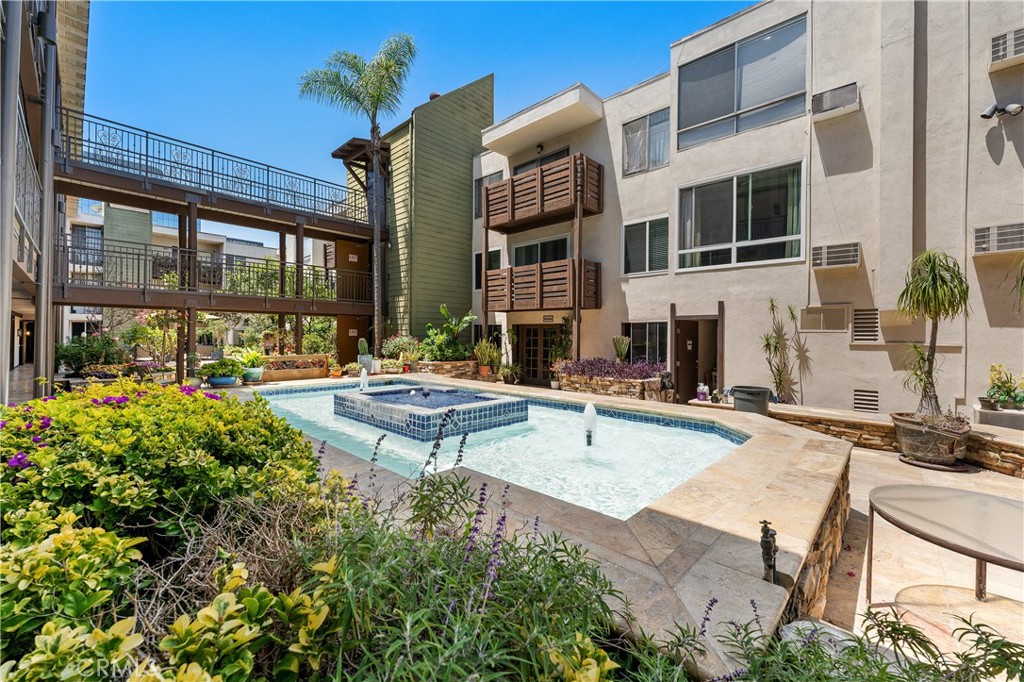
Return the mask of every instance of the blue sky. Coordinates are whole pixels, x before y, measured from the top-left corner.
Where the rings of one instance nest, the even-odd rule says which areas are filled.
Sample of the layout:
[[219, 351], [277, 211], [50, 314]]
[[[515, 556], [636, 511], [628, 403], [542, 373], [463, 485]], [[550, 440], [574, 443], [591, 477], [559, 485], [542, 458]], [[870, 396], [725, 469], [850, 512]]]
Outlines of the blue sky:
[[[386, 36], [402, 30], [413, 35], [419, 48], [400, 112], [382, 123], [385, 130], [401, 121], [433, 91], [445, 92], [490, 73], [495, 73], [495, 118], [501, 119], [580, 80], [601, 96], [608, 96], [669, 69], [669, 44], [752, 3], [746, 2], [544, 2], [490, 3], [116, 2], [101, 0], [91, 3], [86, 109], [90, 113], [338, 183], [344, 179], [343, 166], [328, 153], [350, 137], [368, 135], [368, 124], [362, 118], [298, 98], [297, 81], [301, 73], [322, 63], [336, 49], [371, 56]], [[203, 229], [276, 242], [269, 234], [208, 224]]]

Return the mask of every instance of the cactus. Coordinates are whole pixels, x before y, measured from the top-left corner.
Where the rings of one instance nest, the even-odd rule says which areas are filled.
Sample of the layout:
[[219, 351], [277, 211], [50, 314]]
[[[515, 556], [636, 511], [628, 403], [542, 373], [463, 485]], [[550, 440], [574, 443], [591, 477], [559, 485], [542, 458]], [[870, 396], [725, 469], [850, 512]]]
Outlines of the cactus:
[[365, 338], [359, 338], [358, 343], [358, 353], [361, 355], [365, 355], [369, 354], [369, 349], [368, 344]]

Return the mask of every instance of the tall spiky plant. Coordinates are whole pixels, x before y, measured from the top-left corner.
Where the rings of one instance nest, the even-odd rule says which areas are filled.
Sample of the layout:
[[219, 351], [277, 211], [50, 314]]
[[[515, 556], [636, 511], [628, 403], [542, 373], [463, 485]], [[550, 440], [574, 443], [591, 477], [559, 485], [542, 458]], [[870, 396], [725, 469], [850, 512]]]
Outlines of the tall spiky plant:
[[897, 300], [898, 311], [911, 318], [923, 317], [930, 322], [929, 341], [923, 357], [919, 357], [915, 369], [916, 377], [914, 383], [920, 387], [921, 397], [915, 416], [919, 418], [926, 416], [942, 416], [934, 381], [938, 323], [941, 319], [950, 319], [969, 314], [969, 286], [959, 263], [954, 257], [937, 250], [926, 250], [913, 259], [908, 269], [904, 288]]
[[365, 115], [370, 121], [370, 150], [374, 178], [372, 189], [367, 177], [368, 209], [373, 230], [374, 355], [379, 355], [382, 338], [382, 316], [381, 312], [382, 290], [381, 267], [382, 255], [380, 234], [383, 222], [384, 196], [382, 190], [380, 117], [398, 112], [406, 80], [416, 55], [416, 49], [412, 35], [398, 33], [387, 38], [373, 57], [368, 60], [359, 55], [345, 51], [337, 51], [328, 58], [324, 67], [309, 70], [300, 77], [299, 95], [352, 113]]

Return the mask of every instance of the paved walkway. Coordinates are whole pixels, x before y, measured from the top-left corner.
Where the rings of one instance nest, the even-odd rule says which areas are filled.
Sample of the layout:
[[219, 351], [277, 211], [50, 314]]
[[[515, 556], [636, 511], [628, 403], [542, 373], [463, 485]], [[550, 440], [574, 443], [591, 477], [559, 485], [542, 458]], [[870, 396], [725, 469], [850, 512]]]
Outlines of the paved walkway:
[[[988, 601], [975, 601], [973, 588], [975, 569], [974, 560], [928, 543], [894, 527], [876, 516], [875, 527], [873, 597], [876, 604], [889, 603], [906, 612], [908, 621], [922, 628], [948, 650], [957, 648], [951, 632], [961, 625], [951, 614], [967, 617], [973, 614], [976, 620], [992, 626], [1005, 636], [1017, 642], [1024, 641], [1024, 574], [996, 566], [988, 567]], [[867, 534], [868, 493], [876, 486], [903, 483], [912, 483], [952, 487], [1024, 500], [1024, 480], [988, 471], [958, 474], [923, 469], [900, 462], [895, 454], [854, 447], [851, 460], [851, 512], [844, 537], [844, 550], [831, 571], [824, 620], [848, 629], [860, 626], [860, 615], [865, 609], [865, 549]]]
[[35, 374], [34, 364], [23, 364], [11, 370], [10, 377], [9, 402], [20, 403], [32, 399], [33, 393]]

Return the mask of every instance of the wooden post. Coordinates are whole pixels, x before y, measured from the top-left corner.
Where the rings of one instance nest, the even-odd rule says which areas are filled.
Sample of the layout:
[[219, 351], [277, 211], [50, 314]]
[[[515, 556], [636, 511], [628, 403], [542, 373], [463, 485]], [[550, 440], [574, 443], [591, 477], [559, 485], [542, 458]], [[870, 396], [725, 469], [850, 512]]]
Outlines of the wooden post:
[[188, 242], [187, 247], [189, 251], [189, 263], [188, 286], [190, 290], [197, 291], [199, 285], [198, 266], [198, 226], [197, 203], [193, 202], [189, 202], [188, 206], [187, 227], [187, 234]]
[[187, 341], [186, 352], [189, 354], [195, 353], [197, 349], [197, 337], [196, 333], [197, 317], [197, 310], [194, 306], [187, 309]]
[[[481, 267], [481, 320], [484, 338], [487, 338], [488, 322], [488, 272], [487, 267], [488, 263], [489, 243], [489, 230], [487, 226], [486, 209], [486, 202], [484, 202], [484, 214], [482, 242]], [[484, 188], [483, 196], [486, 196], [486, 188]]]
[[[296, 271], [295, 294], [296, 299], [301, 300], [304, 294], [304, 226], [301, 222], [296, 222]], [[300, 310], [295, 316], [294, 345], [294, 353], [302, 355], [303, 329], [303, 316]]]
[[718, 304], [717, 347], [717, 389], [722, 392], [726, 385], [724, 376], [725, 362], [725, 336], [724, 332], [725, 320], [725, 302], [720, 300]]
[[[177, 289], [182, 289], [187, 276], [188, 219], [186, 213], [180, 213], [178, 217], [178, 241], [177, 266], [176, 271], [178, 279]], [[186, 375], [186, 330], [184, 324], [178, 324], [176, 331], [175, 376], [178, 384], [182, 383]], [[183, 318], [188, 314], [185, 309], [180, 309], [179, 312]]]
[[[287, 236], [283, 227], [279, 232], [279, 298], [284, 299], [286, 295], [287, 244]], [[278, 314], [278, 353], [283, 355], [285, 352], [285, 344], [284, 340], [285, 330], [285, 314]]]

